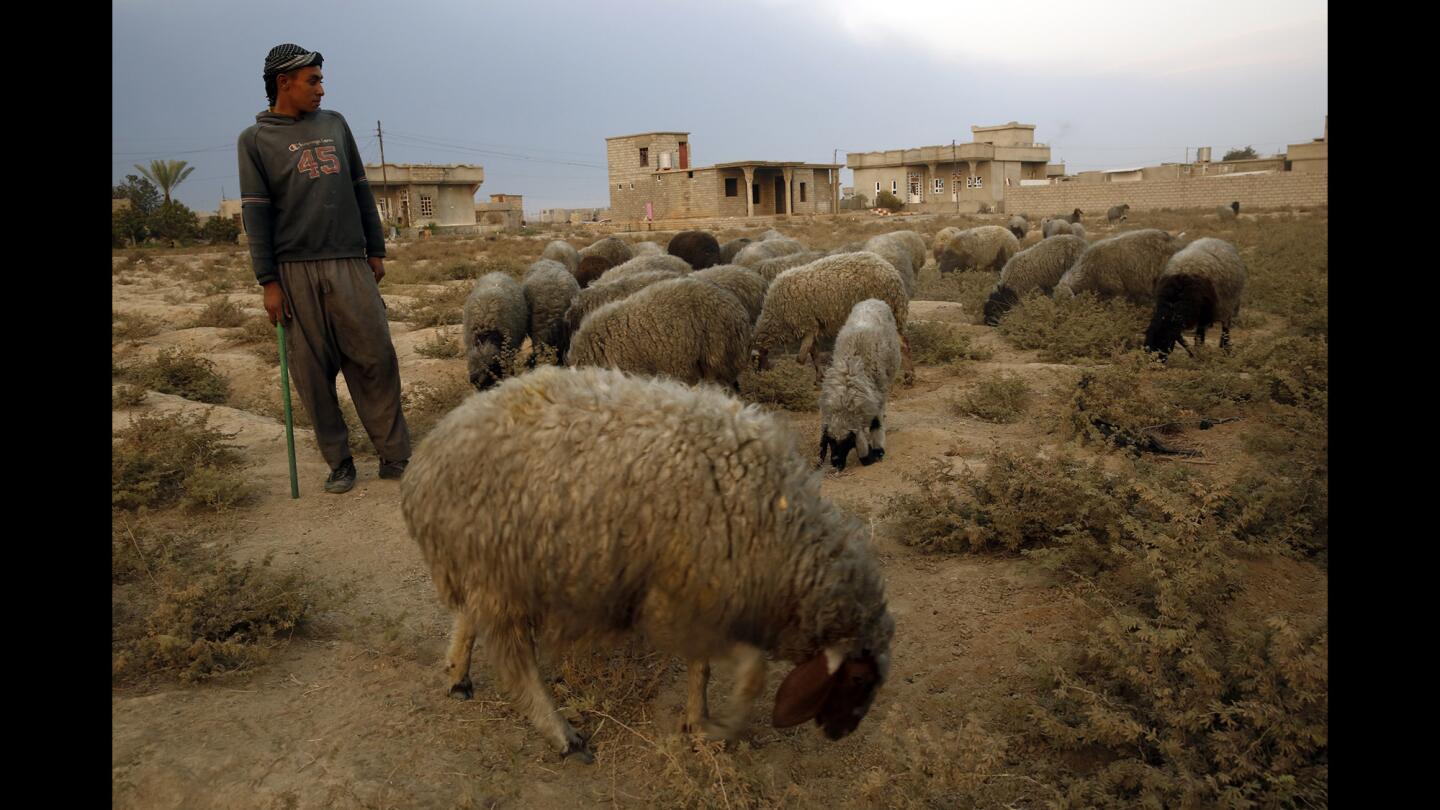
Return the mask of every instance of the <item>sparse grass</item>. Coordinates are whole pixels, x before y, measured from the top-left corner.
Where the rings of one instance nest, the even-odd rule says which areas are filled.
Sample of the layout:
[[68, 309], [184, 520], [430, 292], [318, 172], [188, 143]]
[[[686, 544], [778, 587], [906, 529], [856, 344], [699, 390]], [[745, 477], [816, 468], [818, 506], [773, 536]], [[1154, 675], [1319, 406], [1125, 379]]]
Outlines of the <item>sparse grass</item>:
[[415, 345], [415, 350], [420, 356], [435, 359], [442, 359], [459, 357], [464, 354], [460, 344], [458, 330], [442, 329], [438, 330], [427, 339]]
[[1042, 360], [1060, 363], [1109, 360], [1122, 353], [1141, 346], [1145, 329], [1150, 317], [1150, 310], [1118, 299], [1101, 300], [1089, 292], [1061, 301], [1039, 294], [1028, 295], [1001, 320], [998, 331], [1020, 349], [1039, 349]]
[[418, 443], [446, 415], [476, 390], [462, 375], [436, 385], [418, 383], [411, 386], [402, 393], [402, 404], [413, 443]]
[[145, 389], [138, 386], [127, 384], [121, 384], [112, 390], [112, 409], [117, 410], [135, 407], [143, 402], [147, 393]]
[[911, 320], [906, 323], [905, 334], [910, 346], [912, 361], [917, 364], [936, 365], [952, 363], [964, 360], [980, 361], [989, 360], [993, 353], [982, 347], [973, 346], [963, 327], [957, 324], [938, 321]]
[[268, 316], [254, 316], [245, 320], [231, 337], [234, 344], [247, 346], [270, 366], [279, 366], [279, 348], [276, 327], [269, 322]]
[[218, 372], [213, 362], [188, 349], [163, 348], [152, 361], [137, 363], [123, 368], [121, 374], [127, 381], [158, 392], [177, 395], [196, 401], [215, 404], [225, 402], [229, 394], [229, 385], [225, 377]]
[[208, 426], [209, 414], [143, 414], [118, 432], [112, 445], [112, 506], [128, 510], [161, 508], [176, 505], [187, 508], [222, 510], [244, 501], [251, 488], [239, 471], [242, 461], [236, 447], [228, 442], [236, 436]]
[[818, 394], [813, 367], [808, 364], [802, 366], [794, 362], [793, 356], [786, 355], [782, 357], [772, 357], [769, 370], [762, 372], [747, 367], [739, 377], [740, 395], [746, 401], [793, 411], [815, 411], [818, 407]]
[[991, 290], [998, 281], [999, 272], [989, 271], [954, 272], [941, 275], [933, 262], [917, 275], [915, 299], [956, 302], [961, 304], [969, 322], [979, 324], [983, 322], [983, 307]]
[[471, 291], [471, 286], [462, 284], [452, 284], [439, 289], [428, 289], [420, 293], [411, 305], [397, 309], [390, 314], [391, 318], [409, 323], [412, 328], [423, 328], [436, 326], [460, 324], [462, 320], [462, 311], [464, 303]]
[[112, 310], [112, 343], [127, 340], [137, 340], [156, 335], [165, 330], [167, 324], [159, 318], [141, 313]]
[[192, 327], [206, 327], [229, 328], [240, 326], [246, 322], [246, 316], [242, 308], [227, 298], [222, 298], [211, 302], [199, 313], [191, 324]]
[[1032, 396], [1030, 388], [1023, 378], [1010, 374], [1002, 373], [982, 379], [970, 392], [954, 403], [956, 413], [967, 415], [992, 423], [1012, 423], [1018, 420], [1028, 407]]

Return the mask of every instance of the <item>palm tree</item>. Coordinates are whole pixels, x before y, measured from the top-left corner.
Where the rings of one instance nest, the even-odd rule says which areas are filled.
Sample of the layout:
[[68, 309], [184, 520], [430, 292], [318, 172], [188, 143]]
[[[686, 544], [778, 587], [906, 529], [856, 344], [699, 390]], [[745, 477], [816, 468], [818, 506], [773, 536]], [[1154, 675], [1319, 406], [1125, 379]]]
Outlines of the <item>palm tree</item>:
[[171, 190], [180, 184], [192, 172], [194, 167], [189, 167], [186, 161], [180, 160], [169, 161], [163, 160], [152, 160], [148, 169], [135, 163], [135, 168], [161, 189], [164, 196], [164, 200], [167, 205], [171, 202]]

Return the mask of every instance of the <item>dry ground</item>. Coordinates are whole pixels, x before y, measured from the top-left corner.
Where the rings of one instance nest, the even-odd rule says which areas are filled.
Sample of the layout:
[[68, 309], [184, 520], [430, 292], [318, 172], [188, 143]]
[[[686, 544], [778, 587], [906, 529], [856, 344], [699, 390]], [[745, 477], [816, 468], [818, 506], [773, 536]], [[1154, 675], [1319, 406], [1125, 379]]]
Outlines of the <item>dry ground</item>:
[[[680, 663], [652, 655], [621, 665], [597, 655], [549, 665], [560, 698], [595, 742], [599, 761], [590, 767], [558, 759], [496, 693], [481, 652], [477, 653], [475, 702], [448, 700], [442, 661], [449, 623], [401, 519], [398, 482], [377, 479], [374, 454], [357, 456], [359, 483], [347, 496], [327, 496], [319, 486], [327, 471], [306, 428], [296, 429], [301, 499], [289, 499], [283, 426], [263, 403], [277, 387], [278, 371], [251, 348], [232, 343], [233, 328], [187, 326], [204, 305], [224, 295], [257, 317], [261, 305], [243, 256], [154, 256], [138, 267], [117, 253], [113, 309], [162, 319], [159, 334], [114, 344], [117, 362], [149, 357], [165, 346], [192, 347], [214, 362], [233, 387], [226, 404], [210, 406], [151, 390], [139, 406], [114, 410], [115, 430], [140, 413], [211, 410], [213, 424], [235, 434], [259, 496], [226, 515], [241, 560], [273, 555], [273, 566], [345, 586], [258, 669], [186, 687], [164, 679], [116, 686], [112, 698], [114, 807], [158, 808], [485, 807], [566, 808], [601, 805], [889, 805], [935, 764], [915, 759], [960, 757], [970, 723], [1014, 691], [1017, 672], [1062, 640], [1074, 638], [1086, 621], [1052, 578], [1023, 556], [926, 554], [900, 543], [886, 526], [887, 506], [933, 458], [978, 470], [991, 449], [1057, 449], [1063, 442], [1050, 417], [1073, 391], [1080, 367], [1047, 362], [973, 321], [974, 310], [950, 301], [914, 301], [911, 319], [954, 322], [990, 359], [919, 367], [915, 386], [894, 390], [889, 409], [887, 455], [882, 463], [826, 476], [822, 490], [842, 506], [874, 521], [896, 627], [893, 676], [857, 734], [833, 744], [808, 725], [777, 732], [764, 721], [785, 666], [774, 667], [746, 743], [728, 752], [680, 739], [675, 724], [685, 685]], [[1325, 571], [1301, 560], [1269, 558], [1254, 562], [1247, 601], [1256, 611], [1314, 617], [1327, 612]], [[546, 236], [399, 250], [383, 291], [392, 314], [438, 282], [409, 276], [444, 261], [443, 251], [523, 263], [538, 254]], [[984, 378], [1002, 369], [1026, 380], [1035, 396], [1024, 418], [1009, 425], [956, 416], [951, 403]], [[463, 358], [428, 359], [415, 350], [437, 330], [391, 321], [406, 386], [464, 378]], [[822, 248], [907, 225], [931, 234], [947, 221], [931, 218], [779, 226]], [[1223, 424], [1202, 437], [1208, 459], [1239, 452], [1236, 431]], [[783, 412], [807, 449], [816, 445], [818, 414]], [[1275, 320], [1233, 334], [1238, 346]], [[722, 700], [728, 687], [722, 671], [713, 699]], [[226, 290], [203, 279], [231, 278]], [[1096, 224], [1092, 239], [1110, 231]]]

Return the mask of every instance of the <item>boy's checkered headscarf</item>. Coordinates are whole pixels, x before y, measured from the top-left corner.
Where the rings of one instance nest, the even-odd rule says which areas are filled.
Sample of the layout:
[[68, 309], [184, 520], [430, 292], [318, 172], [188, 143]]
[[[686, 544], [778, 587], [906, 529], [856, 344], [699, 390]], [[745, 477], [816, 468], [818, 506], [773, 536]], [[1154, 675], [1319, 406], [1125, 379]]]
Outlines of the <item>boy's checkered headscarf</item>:
[[272, 48], [265, 60], [263, 78], [267, 80], [276, 75], [312, 65], [318, 66], [322, 64], [323, 58], [319, 52], [311, 52], [297, 45], [287, 43]]

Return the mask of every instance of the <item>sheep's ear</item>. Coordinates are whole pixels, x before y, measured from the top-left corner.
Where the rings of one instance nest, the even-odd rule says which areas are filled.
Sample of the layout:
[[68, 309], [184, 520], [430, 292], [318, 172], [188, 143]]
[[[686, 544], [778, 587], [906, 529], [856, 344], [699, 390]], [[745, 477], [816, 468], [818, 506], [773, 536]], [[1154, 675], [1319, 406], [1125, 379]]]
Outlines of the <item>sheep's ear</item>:
[[778, 690], [771, 723], [777, 728], [790, 727], [814, 718], [825, 704], [831, 693], [836, 681], [833, 676], [837, 668], [833, 668], [826, 653], [822, 652], [809, 660], [795, 667], [784, 680]]

